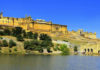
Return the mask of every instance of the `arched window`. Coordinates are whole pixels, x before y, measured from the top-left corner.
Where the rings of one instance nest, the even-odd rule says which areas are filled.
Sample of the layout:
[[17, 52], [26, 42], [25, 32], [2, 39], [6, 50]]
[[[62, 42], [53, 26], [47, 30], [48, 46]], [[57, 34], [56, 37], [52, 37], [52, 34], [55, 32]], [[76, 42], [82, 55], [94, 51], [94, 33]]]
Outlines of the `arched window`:
[[89, 53], [89, 48], [88, 51]]
[[91, 49], [91, 52], [93, 52], [93, 49]]

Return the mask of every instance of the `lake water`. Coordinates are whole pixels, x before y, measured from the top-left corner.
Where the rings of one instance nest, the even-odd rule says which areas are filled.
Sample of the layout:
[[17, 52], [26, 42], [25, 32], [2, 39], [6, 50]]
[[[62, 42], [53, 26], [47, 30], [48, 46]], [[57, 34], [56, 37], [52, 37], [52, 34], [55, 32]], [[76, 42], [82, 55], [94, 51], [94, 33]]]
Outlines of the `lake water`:
[[100, 70], [100, 56], [59, 56], [61, 55], [57, 56], [59, 55], [56, 56], [52, 56], [48, 55], [49, 56], [37, 55], [27, 55], [23, 56], [23, 55], [18, 56], [16, 55], [17, 56], [11, 55], [0, 55], [0, 70]]

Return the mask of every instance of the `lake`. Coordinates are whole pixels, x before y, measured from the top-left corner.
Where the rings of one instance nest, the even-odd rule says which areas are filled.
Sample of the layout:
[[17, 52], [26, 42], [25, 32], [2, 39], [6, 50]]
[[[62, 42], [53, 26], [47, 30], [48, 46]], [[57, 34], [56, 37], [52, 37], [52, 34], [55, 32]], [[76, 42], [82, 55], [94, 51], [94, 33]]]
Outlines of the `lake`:
[[81, 56], [75, 55], [77, 56], [70, 56], [72, 55], [68, 56], [59, 56], [61, 55], [54, 56], [46, 55], [48, 56], [44, 55], [46, 56], [42, 55], [15, 55], [17, 56], [13, 55], [0, 55], [0, 70], [100, 70], [100, 56]]

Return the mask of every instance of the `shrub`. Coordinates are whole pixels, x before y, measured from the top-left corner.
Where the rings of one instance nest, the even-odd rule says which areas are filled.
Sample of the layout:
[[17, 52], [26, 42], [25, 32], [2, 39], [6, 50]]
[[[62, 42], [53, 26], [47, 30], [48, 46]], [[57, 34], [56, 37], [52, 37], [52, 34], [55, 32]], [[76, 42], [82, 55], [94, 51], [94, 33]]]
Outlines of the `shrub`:
[[17, 45], [16, 44], [13, 40], [10, 40], [9, 43], [9, 47], [12, 48], [12, 47]]
[[0, 35], [4, 35], [4, 32], [2, 31], [0, 31]]
[[51, 47], [47, 47], [47, 49], [48, 53], [52, 52], [50, 48]]
[[27, 36], [29, 39], [33, 39], [33, 34], [30, 30], [30, 32], [27, 32]]
[[4, 35], [11, 35], [11, 31], [8, 29], [4, 29]]
[[60, 51], [62, 51], [62, 55], [68, 55], [69, 53], [69, 48], [66, 47], [68, 46], [64, 44], [60, 46]]
[[74, 47], [74, 52], [77, 52], [78, 50], [77, 46]]
[[3, 39], [3, 37], [0, 37], [0, 39]]
[[24, 30], [21, 32], [23, 33], [23, 37], [26, 38], [27, 36], [26, 31]]
[[24, 41], [23, 37], [20, 35], [17, 36], [17, 41]]
[[40, 40], [48, 41], [52, 41], [51, 37], [46, 34], [40, 34], [40, 38], [39, 36]]
[[17, 51], [17, 48], [14, 48], [14, 51]]
[[33, 35], [33, 39], [36, 39], [36, 41], [38, 37], [38, 33], [34, 33]]
[[42, 41], [41, 43], [41, 47], [45, 48], [50, 47], [54, 46], [53, 45], [52, 42], [48, 41]]
[[25, 49], [29, 50], [31, 45], [29, 41], [25, 41], [24, 44], [24, 49]]
[[6, 47], [8, 46], [8, 42], [5, 40], [3, 40], [3, 46]]
[[17, 36], [21, 34], [22, 34], [22, 28], [20, 27], [14, 27], [16, 28], [12, 29], [12, 34], [13, 36]]

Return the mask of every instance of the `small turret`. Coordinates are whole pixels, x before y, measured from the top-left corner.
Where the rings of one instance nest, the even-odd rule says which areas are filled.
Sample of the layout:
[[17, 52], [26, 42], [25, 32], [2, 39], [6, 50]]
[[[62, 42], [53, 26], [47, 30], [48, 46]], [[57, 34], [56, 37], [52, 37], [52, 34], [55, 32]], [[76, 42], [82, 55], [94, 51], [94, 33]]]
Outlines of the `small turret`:
[[93, 33], [96, 35], [96, 32]]
[[3, 16], [3, 12], [0, 13], [0, 18], [4, 17]]

